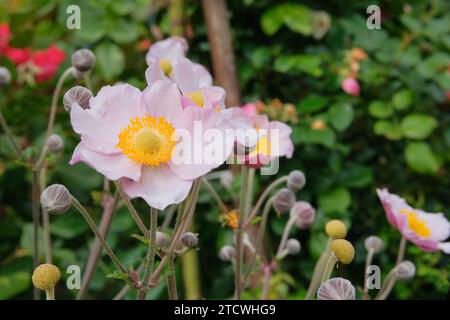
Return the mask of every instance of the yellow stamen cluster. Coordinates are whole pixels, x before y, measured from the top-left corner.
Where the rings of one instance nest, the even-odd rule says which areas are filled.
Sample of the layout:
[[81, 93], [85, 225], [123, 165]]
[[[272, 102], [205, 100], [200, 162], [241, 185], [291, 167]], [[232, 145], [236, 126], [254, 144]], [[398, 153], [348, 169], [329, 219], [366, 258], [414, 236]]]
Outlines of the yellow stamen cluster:
[[47, 290], [53, 288], [60, 279], [61, 275], [60, 270], [55, 266], [51, 264], [40, 264], [34, 271], [32, 275], [32, 282], [35, 287], [41, 290]]
[[335, 257], [343, 264], [350, 264], [353, 260], [355, 255], [355, 251], [353, 245], [348, 241], [344, 239], [336, 239], [338, 240], [333, 240], [331, 244], [331, 249]]
[[255, 147], [251, 153], [248, 155], [251, 157], [257, 156], [258, 154], [268, 156], [270, 156], [271, 152], [271, 143], [268, 137], [266, 136], [262, 136], [258, 141]]
[[162, 163], [166, 163], [171, 159], [175, 141], [173, 135], [175, 130], [172, 124], [167, 121], [165, 117], [153, 117], [148, 115], [143, 117], [138, 117], [130, 119], [130, 124], [119, 132], [119, 142], [117, 146], [129, 158], [141, 164], [153, 166], [158, 166]]
[[161, 68], [165, 76], [171, 76], [172, 75], [173, 67], [170, 61], [166, 59], [160, 59], [159, 62]]
[[428, 226], [426, 221], [418, 217], [417, 213], [414, 212], [407, 209], [403, 209], [399, 212], [407, 216], [407, 218], [408, 228], [414, 232], [419, 236], [424, 238], [428, 238], [431, 234], [431, 232]]
[[223, 214], [222, 218], [225, 224], [229, 226], [229, 227], [233, 229], [237, 229], [239, 224], [239, 214], [237, 210], [235, 209]]
[[336, 239], [340, 239], [344, 238], [347, 234], [347, 228], [345, 224], [342, 221], [338, 220], [331, 220], [326, 224], [325, 229], [326, 232], [329, 237]]
[[185, 95], [189, 98], [199, 107], [201, 108], [204, 106], [205, 100], [203, 94], [200, 90], [192, 92], [191, 92]]

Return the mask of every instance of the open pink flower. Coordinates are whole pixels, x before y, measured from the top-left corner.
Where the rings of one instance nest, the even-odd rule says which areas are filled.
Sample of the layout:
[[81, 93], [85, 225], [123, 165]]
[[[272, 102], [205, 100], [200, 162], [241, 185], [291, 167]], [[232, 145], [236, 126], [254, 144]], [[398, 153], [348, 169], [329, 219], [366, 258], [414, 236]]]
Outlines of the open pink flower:
[[38, 72], [35, 76], [37, 82], [43, 82], [49, 80], [54, 77], [57, 71], [59, 66], [65, 59], [65, 52], [61, 50], [54, 45], [52, 45], [47, 48], [48, 49], [36, 51], [32, 54], [31, 61], [38, 68]]
[[387, 189], [377, 189], [377, 193], [386, 213], [387, 218], [390, 224], [396, 228], [407, 239], [415, 244], [424, 251], [430, 252], [440, 250], [450, 254], [450, 242], [442, 242], [450, 236], [450, 223], [442, 213], [428, 213], [421, 210], [413, 208], [407, 204], [404, 199], [394, 194], [389, 193]]
[[348, 94], [352, 96], [359, 96], [360, 92], [360, 86], [358, 82], [355, 78], [345, 78], [341, 85], [343, 91]]
[[[162, 210], [170, 204], [178, 203], [185, 199], [195, 179], [221, 164], [219, 159], [214, 162], [194, 161], [185, 155], [194, 148], [194, 156], [203, 156], [192, 145], [196, 143], [201, 147], [208, 147], [199, 137], [203, 135], [194, 132], [198, 115], [194, 108], [182, 109], [180, 92], [174, 83], [161, 79], [142, 92], [132, 86], [125, 84], [104, 87], [89, 103], [90, 109], [83, 109], [75, 103], [71, 108], [71, 120], [74, 130], [81, 135], [81, 141], [75, 150], [70, 163], [84, 162], [111, 180], [121, 180], [125, 191], [130, 197], [141, 197], [152, 207]], [[220, 128], [221, 123], [215, 123], [215, 119], [202, 119], [200, 123], [204, 130], [216, 126]], [[180, 152], [184, 157], [180, 158]]]

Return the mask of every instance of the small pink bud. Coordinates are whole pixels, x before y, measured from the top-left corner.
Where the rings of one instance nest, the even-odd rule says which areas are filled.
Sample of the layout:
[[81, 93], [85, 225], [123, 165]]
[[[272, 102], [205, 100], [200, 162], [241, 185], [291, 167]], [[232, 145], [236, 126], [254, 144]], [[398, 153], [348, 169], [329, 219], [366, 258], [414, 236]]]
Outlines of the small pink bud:
[[352, 96], [359, 96], [360, 92], [360, 88], [359, 84], [357, 80], [353, 78], [347, 78], [342, 82], [341, 86], [343, 91]]
[[295, 203], [295, 205], [291, 208], [290, 212], [291, 216], [295, 216], [296, 220], [295, 221], [296, 226], [301, 229], [306, 229], [310, 227], [313, 223], [315, 219], [315, 210], [311, 205], [310, 203], [303, 201], [299, 201]]
[[249, 116], [254, 116], [258, 114], [258, 109], [256, 104], [254, 103], [248, 103], [242, 106], [242, 110]]

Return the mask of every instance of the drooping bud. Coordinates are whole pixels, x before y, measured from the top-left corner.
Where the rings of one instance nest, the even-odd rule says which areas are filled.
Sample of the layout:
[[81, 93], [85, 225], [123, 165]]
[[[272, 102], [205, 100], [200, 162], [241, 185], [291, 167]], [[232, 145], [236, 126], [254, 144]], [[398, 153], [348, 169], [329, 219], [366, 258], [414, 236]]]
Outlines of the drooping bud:
[[301, 249], [301, 245], [299, 241], [296, 239], [290, 238], [286, 243], [286, 248], [288, 252], [288, 254], [293, 255], [295, 255], [299, 253]]
[[220, 259], [225, 262], [230, 261], [235, 257], [235, 249], [233, 246], [229, 245], [225, 245], [225, 246], [221, 248], [219, 255]]
[[84, 109], [88, 109], [89, 108], [89, 104], [90, 98], [94, 95], [92, 95], [91, 91], [84, 87], [80, 86], [75, 86], [66, 92], [63, 98], [63, 104], [66, 111], [70, 112], [71, 108], [74, 103], [77, 103], [80, 107]]
[[185, 232], [181, 237], [180, 242], [187, 247], [192, 248], [198, 245], [198, 236], [191, 232]]
[[345, 224], [342, 221], [338, 220], [331, 220], [326, 224], [325, 229], [327, 235], [335, 239], [340, 239], [344, 238], [347, 234], [347, 228]]
[[406, 260], [402, 262], [395, 268], [395, 274], [396, 278], [402, 281], [407, 281], [411, 279], [415, 276], [416, 269], [414, 264], [410, 261]]
[[338, 240], [333, 240], [331, 244], [331, 249], [335, 257], [343, 264], [350, 264], [353, 260], [355, 255], [355, 251], [353, 245], [348, 241], [344, 239], [336, 239]]
[[4, 67], [0, 67], [0, 86], [8, 85], [11, 79], [11, 75], [8, 69]]
[[166, 246], [167, 242], [167, 238], [165, 234], [163, 232], [157, 231], [156, 234], [156, 244], [157, 248], [164, 248]]
[[52, 134], [47, 138], [46, 145], [49, 151], [53, 153], [57, 153], [61, 151], [62, 150], [64, 146], [64, 142], [60, 135], [54, 134]]
[[375, 252], [373, 253], [377, 253], [381, 252], [384, 246], [384, 243], [382, 239], [381, 239], [377, 236], [368, 236], [370, 237], [366, 238], [364, 244], [367, 251], [372, 250]]
[[51, 264], [40, 264], [34, 271], [32, 275], [32, 282], [35, 287], [41, 290], [48, 290], [54, 287], [59, 280], [60, 280], [61, 276], [60, 270], [55, 266]]
[[53, 184], [45, 189], [42, 193], [40, 199], [41, 205], [44, 209], [50, 213], [55, 214], [62, 214], [68, 211], [71, 206], [72, 201], [70, 193], [66, 187], [60, 184]]
[[85, 49], [80, 49], [76, 51], [72, 54], [72, 66], [81, 72], [86, 72], [90, 70], [94, 67], [96, 59], [94, 54], [91, 50], [84, 48]]
[[318, 300], [355, 300], [355, 289], [353, 285], [352, 285], [350, 281], [343, 278], [338, 277], [336, 278], [332, 278], [321, 284], [317, 292]]
[[273, 206], [275, 210], [281, 213], [284, 213], [289, 212], [294, 205], [295, 203], [295, 195], [289, 189], [285, 188], [279, 190], [276, 194], [273, 202]]
[[315, 210], [311, 205], [310, 203], [303, 201], [299, 201], [294, 204], [290, 211], [290, 215], [295, 217], [295, 223], [298, 228], [302, 229], [306, 229], [310, 227], [313, 223], [315, 219]]
[[287, 184], [288, 187], [291, 191], [296, 192], [300, 190], [304, 187], [306, 183], [306, 179], [304, 173], [298, 170], [295, 170], [289, 173]]

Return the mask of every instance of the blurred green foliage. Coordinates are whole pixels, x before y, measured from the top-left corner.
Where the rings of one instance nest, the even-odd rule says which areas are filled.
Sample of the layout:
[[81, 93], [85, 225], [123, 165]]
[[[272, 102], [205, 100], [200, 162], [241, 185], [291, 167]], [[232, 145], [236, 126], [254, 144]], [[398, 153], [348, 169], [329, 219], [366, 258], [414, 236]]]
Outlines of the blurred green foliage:
[[[303, 244], [301, 255], [284, 260], [281, 272], [274, 276], [271, 297], [297, 299], [303, 296], [315, 262], [327, 241], [322, 229], [330, 218], [343, 219], [351, 228], [349, 239], [356, 244], [356, 262], [336, 272], [358, 286], [362, 285], [365, 252], [363, 244], [365, 237], [376, 233], [386, 242], [386, 250], [375, 258], [385, 276], [393, 265], [400, 235], [387, 222], [374, 190], [382, 185], [406, 198], [410, 204], [432, 212], [444, 212], [450, 219], [450, 111], [448, 94], [450, 90], [450, 64], [449, 3], [443, 0], [423, 1], [376, 1], [382, 12], [381, 30], [368, 30], [366, 9], [373, 1], [289, 1], [246, 0], [228, 2], [240, 82], [245, 102], [260, 100], [267, 102], [274, 98], [295, 105], [300, 122], [291, 125], [296, 149], [293, 160], [282, 159], [280, 176], [294, 169], [303, 169], [308, 179], [307, 187], [298, 194], [298, 198], [312, 202], [318, 210], [317, 220], [311, 231], [294, 232]], [[118, 81], [126, 81], [141, 88], [145, 86], [145, 51], [139, 45], [142, 40], [154, 38], [149, 28], [158, 26], [166, 36], [170, 33], [167, 10], [159, 1], [76, 1], [82, 13], [81, 30], [66, 30], [66, 8], [75, 1], [22, 0], [0, 5], [0, 22], [9, 22], [13, 35], [11, 42], [16, 46], [39, 48], [55, 43], [69, 54], [78, 47], [92, 48], [98, 59], [92, 76], [95, 88]], [[30, 298], [31, 250], [31, 224], [30, 173], [13, 159], [14, 155], [5, 137], [0, 135], [0, 298]], [[232, 241], [232, 231], [222, 227], [219, 221], [219, 211], [207, 192], [201, 192], [195, 230], [200, 234], [200, 264], [203, 295], [208, 298], [228, 298], [233, 292], [232, 267], [216, 259], [220, 247]], [[0, 105], [16, 135], [29, 154], [35, 154], [42, 143], [54, 81], [34, 86], [14, 84], [0, 94]], [[48, 180], [66, 185], [88, 207], [98, 221], [101, 213], [98, 192], [101, 188], [101, 176], [82, 164], [71, 167], [67, 162], [78, 139], [71, 129], [67, 114], [61, 109], [57, 116], [56, 132], [65, 139], [64, 153], [49, 159]], [[406, 257], [417, 265], [417, 276], [412, 282], [395, 286], [393, 298], [443, 298], [449, 289], [449, 258], [440, 253], [424, 253], [409, 244]], [[70, 264], [84, 265], [93, 237], [79, 215], [73, 211], [63, 216], [52, 217], [52, 232], [55, 263], [63, 270]], [[124, 208], [115, 214], [108, 240], [123, 261], [136, 267], [145, 252], [145, 246], [131, 235], [139, 232]], [[189, 56], [211, 68], [205, 24], [200, 1], [185, 1], [186, 28], [191, 31]], [[361, 95], [353, 98], [341, 90], [342, 70], [346, 68], [345, 58], [351, 48], [362, 48], [368, 56], [360, 65], [358, 77], [361, 87]], [[120, 288], [121, 282], [105, 277], [114, 270], [107, 258], [101, 261], [89, 292], [89, 298], [111, 298]], [[269, 252], [274, 250], [287, 218], [272, 215], [266, 245]], [[316, 36], [315, 17], [322, 10], [331, 16], [331, 26], [322, 39]], [[256, 177], [255, 197], [273, 177]], [[217, 182], [212, 182], [226, 201], [232, 203], [232, 196]], [[57, 296], [71, 298], [76, 294], [60, 287]], [[152, 292], [153, 297], [166, 298], [164, 287]], [[13, 65], [1, 57], [0, 64], [7, 66], [16, 78]], [[234, 178], [233, 191], [239, 192], [239, 179]], [[246, 294], [248, 298], [257, 297], [259, 288]], [[59, 73], [71, 63], [68, 57]], [[145, 205], [135, 201], [144, 213]], [[318, 128], [313, 125], [319, 120], [322, 125]]]

